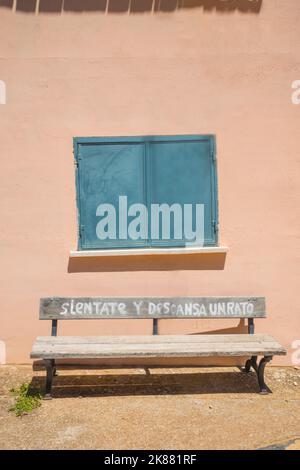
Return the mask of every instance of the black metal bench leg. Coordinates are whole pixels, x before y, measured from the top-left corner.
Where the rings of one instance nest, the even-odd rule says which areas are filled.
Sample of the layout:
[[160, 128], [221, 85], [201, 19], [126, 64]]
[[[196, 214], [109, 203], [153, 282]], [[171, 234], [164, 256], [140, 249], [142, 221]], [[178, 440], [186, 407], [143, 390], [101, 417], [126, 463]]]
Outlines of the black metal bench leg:
[[52, 399], [51, 392], [53, 378], [54, 372], [54, 368], [55, 368], [54, 364], [54, 360], [50, 359], [44, 359], [44, 362], [46, 370], [46, 377], [45, 394], [44, 399], [47, 400]]
[[53, 372], [53, 376], [57, 376], [58, 375], [56, 366], [55, 361], [54, 359], [50, 361], [52, 361]]
[[251, 358], [246, 361], [245, 366], [243, 370], [244, 372], [249, 373], [251, 369], [251, 366], [257, 373], [258, 368], [257, 363], [257, 356], [252, 356]]
[[251, 359], [251, 363], [252, 367], [257, 374], [258, 372], [258, 367], [257, 360], [257, 356], [252, 356]]
[[265, 383], [264, 378], [264, 372], [266, 364], [272, 360], [273, 356], [264, 356], [260, 361], [257, 372], [258, 380], [259, 384], [260, 394], [266, 395], [265, 394], [271, 393], [271, 391], [267, 386]]

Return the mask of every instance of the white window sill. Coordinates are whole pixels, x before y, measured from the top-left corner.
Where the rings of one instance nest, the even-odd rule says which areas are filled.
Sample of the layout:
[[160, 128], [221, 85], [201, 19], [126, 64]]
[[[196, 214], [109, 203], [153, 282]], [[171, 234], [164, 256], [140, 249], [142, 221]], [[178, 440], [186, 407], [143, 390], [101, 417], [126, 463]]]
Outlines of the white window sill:
[[93, 257], [122, 256], [134, 256], [141, 255], [139, 256], [150, 255], [173, 255], [196, 254], [211, 254], [215, 253], [218, 254], [227, 253], [229, 247], [223, 246], [216, 246], [212, 247], [197, 247], [163, 248], [144, 248], [122, 249], [91, 250], [79, 250], [81, 251], [71, 250], [70, 253], [70, 258], [89, 257]]

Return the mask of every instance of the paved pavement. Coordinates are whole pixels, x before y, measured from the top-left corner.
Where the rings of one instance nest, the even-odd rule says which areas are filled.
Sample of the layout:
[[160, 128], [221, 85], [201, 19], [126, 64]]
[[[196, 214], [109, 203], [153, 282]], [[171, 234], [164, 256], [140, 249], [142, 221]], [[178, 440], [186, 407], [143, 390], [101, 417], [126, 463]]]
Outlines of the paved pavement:
[[299, 448], [300, 428], [300, 370], [293, 368], [266, 367], [266, 381], [274, 393], [263, 397], [257, 393], [257, 382], [254, 373], [244, 374], [237, 368], [184, 368], [145, 369], [61, 370], [54, 383], [54, 400], [42, 402], [42, 406], [30, 414], [19, 418], [7, 411], [14, 399], [8, 390], [30, 380], [34, 387], [42, 387], [44, 372], [32, 372], [31, 366], [0, 366], [0, 449], [218, 449]]

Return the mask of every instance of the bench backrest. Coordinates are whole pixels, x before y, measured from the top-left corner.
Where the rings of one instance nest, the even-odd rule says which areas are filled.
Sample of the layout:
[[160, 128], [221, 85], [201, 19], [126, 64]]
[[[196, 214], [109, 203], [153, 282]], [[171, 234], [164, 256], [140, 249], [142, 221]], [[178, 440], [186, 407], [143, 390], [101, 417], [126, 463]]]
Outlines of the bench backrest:
[[194, 318], [248, 318], [266, 317], [265, 302], [265, 297], [193, 297], [159, 298], [154, 297], [140, 298], [70, 298], [53, 297], [49, 298], [42, 298], [40, 302], [40, 319], [45, 320], [98, 319], [106, 319], [111, 318], [120, 319], [124, 318], [145, 319], [164, 319], [171, 318], [175, 319]]

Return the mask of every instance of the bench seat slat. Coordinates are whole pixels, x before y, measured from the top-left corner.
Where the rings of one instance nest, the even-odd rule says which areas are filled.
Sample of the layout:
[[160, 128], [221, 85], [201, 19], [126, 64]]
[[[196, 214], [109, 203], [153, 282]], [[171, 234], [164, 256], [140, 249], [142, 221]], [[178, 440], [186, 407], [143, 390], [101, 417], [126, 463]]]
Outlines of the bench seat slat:
[[231, 343], [238, 342], [249, 343], [261, 341], [268, 342], [272, 342], [276, 341], [268, 334], [254, 334], [256, 335], [242, 334], [187, 334], [183, 335], [141, 335], [95, 336], [47, 336], [37, 337], [37, 342], [59, 344], [115, 344], [122, 343], [120, 344], [149, 343], [167, 343], [171, 342], [182, 343], [211, 343], [215, 342], [220, 343]]
[[31, 358], [105, 358], [109, 357], [114, 358], [179, 357], [237, 356], [258, 355], [286, 355], [285, 349], [269, 335], [245, 335], [187, 335], [133, 336], [65, 337], [39, 337], [34, 344], [31, 354]]

